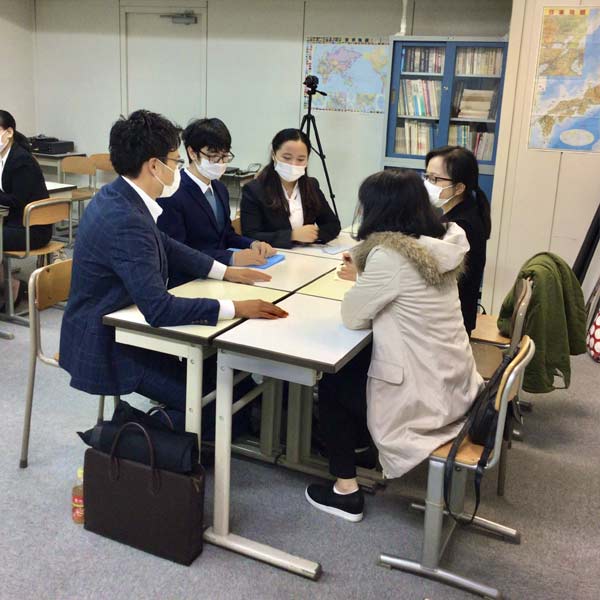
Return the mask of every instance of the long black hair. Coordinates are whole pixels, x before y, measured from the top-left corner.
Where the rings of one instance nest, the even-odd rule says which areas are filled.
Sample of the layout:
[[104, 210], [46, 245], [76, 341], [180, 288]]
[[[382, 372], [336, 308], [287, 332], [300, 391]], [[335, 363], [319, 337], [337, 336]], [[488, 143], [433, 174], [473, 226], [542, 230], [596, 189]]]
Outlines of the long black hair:
[[491, 232], [491, 214], [489, 201], [485, 193], [479, 186], [479, 172], [477, 160], [472, 152], [464, 147], [456, 146], [446, 146], [431, 150], [426, 156], [425, 162], [426, 166], [433, 157], [442, 156], [448, 174], [454, 184], [462, 183], [466, 188], [464, 194], [466, 197], [470, 196], [475, 199], [484, 228], [486, 239], [489, 239]]
[[442, 238], [446, 232], [446, 228], [430, 203], [427, 191], [420, 176], [415, 171], [408, 169], [387, 169], [367, 177], [362, 183], [359, 189], [359, 211], [363, 217], [356, 235], [358, 240], [364, 240], [373, 232], [394, 231], [417, 238], [423, 235], [438, 238]]
[[[280, 131], [275, 135], [271, 143], [272, 156], [269, 162], [257, 177], [264, 187], [266, 194], [266, 205], [271, 209], [284, 212], [289, 216], [289, 204], [285, 197], [280, 178], [275, 169], [273, 156], [281, 147], [285, 143], [289, 141], [300, 141], [307, 147], [307, 157], [311, 151], [310, 141], [306, 134], [298, 129], [288, 128]], [[313, 222], [318, 213], [319, 201], [314, 184], [306, 173], [297, 180], [301, 198], [305, 222]]]
[[4, 129], [12, 128], [14, 132], [13, 135], [13, 139], [14, 143], [23, 148], [29, 152], [32, 150], [26, 137], [16, 129], [16, 122], [12, 114], [4, 110], [0, 110], [0, 127]]

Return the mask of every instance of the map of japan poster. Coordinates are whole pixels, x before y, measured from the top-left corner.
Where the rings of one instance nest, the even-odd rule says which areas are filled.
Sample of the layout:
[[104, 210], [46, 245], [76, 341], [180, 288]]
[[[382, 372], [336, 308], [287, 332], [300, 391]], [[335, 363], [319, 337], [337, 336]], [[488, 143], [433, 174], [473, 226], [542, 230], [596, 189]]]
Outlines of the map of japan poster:
[[[307, 37], [305, 47], [305, 75], [316, 75], [319, 79], [319, 88], [328, 96], [317, 95], [313, 97], [313, 109], [318, 110], [369, 113], [383, 113], [385, 106], [385, 92], [389, 46], [388, 42], [377, 38], [351, 37]], [[305, 96], [304, 103], [306, 109], [308, 100]]]
[[544, 7], [544, 11], [529, 136], [529, 147], [533, 149], [596, 152], [600, 152], [600, 6], [594, 7]]

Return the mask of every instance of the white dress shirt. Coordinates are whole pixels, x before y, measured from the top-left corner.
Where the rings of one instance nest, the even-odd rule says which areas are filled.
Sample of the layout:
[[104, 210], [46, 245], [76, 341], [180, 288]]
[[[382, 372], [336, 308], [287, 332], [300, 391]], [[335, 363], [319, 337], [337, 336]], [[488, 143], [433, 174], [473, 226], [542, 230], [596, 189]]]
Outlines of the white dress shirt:
[[282, 185], [285, 197], [288, 201], [290, 213], [289, 219], [292, 230], [304, 226], [304, 220], [302, 202], [298, 184], [296, 184], [290, 196]]
[[[151, 198], [146, 192], [126, 177], [122, 177], [137, 193], [143, 201], [155, 223], [163, 211], [156, 201]], [[226, 320], [233, 319], [235, 315], [235, 308], [232, 300], [219, 300], [220, 308], [218, 318], [220, 320]], [[223, 280], [227, 267], [218, 261], [214, 260], [211, 268], [206, 278], [219, 280]]]
[[3, 170], [10, 152], [12, 145], [11, 145], [6, 153], [3, 157], [0, 157], [0, 191], [4, 191], [3, 187], [2, 186], [2, 178]]

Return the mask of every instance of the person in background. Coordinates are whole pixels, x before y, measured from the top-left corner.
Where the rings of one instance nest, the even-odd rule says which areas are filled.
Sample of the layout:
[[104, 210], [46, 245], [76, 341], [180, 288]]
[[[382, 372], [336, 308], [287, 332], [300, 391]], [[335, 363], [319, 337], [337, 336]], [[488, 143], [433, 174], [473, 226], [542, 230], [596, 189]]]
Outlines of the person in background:
[[424, 176], [425, 183], [432, 205], [443, 211], [443, 221], [456, 223], [465, 231], [470, 248], [465, 260], [465, 273], [459, 280], [459, 294], [465, 327], [469, 336], [476, 325], [477, 310], [486, 257], [486, 245], [491, 233], [490, 205], [487, 196], [478, 183], [479, 173], [477, 160], [470, 150], [457, 146], [446, 146], [430, 151], [426, 156], [426, 172]]
[[[418, 174], [408, 169], [381, 171], [367, 178], [359, 189], [359, 207], [363, 217], [356, 236], [363, 242], [354, 248], [349, 259], [350, 268], [341, 268], [341, 278], [353, 279], [352, 272], [357, 271], [356, 283], [345, 295], [341, 307], [343, 324], [350, 329], [373, 329], [372, 354], [368, 368], [366, 390], [366, 417], [369, 430], [377, 448], [385, 478], [400, 477], [428, 457], [431, 452], [454, 437], [462, 425], [462, 418], [471, 406], [483, 382], [476, 369], [468, 337], [463, 324], [457, 282], [469, 246], [464, 231], [454, 223], [443, 224], [430, 204], [427, 192]], [[304, 492], [308, 503], [323, 511], [355, 522], [363, 518], [364, 497], [357, 484], [354, 451], [364, 409], [343, 393], [327, 397], [328, 407], [325, 411], [320, 397], [321, 418], [325, 423], [330, 459], [330, 473], [336, 477], [334, 485], [311, 484]], [[344, 368], [349, 373], [362, 367], [365, 356], [359, 355]]]
[[[216, 118], [194, 120], [183, 132], [183, 142], [187, 152], [189, 167], [182, 170], [180, 188], [170, 197], [156, 200], [163, 211], [157, 222], [159, 229], [174, 239], [206, 254], [225, 265], [240, 266], [261, 265], [276, 252], [269, 244], [238, 235], [233, 229], [230, 216], [229, 195], [226, 186], [219, 181], [234, 156], [231, 152], [231, 135], [224, 123]], [[176, 271], [170, 274], [170, 287], [186, 281], [185, 274]], [[229, 248], [241, 249], [233, 253]]]
[[[3, 223], [3, 250], [21, 251], [26, 249], [26, 230], [22, 223], [25, 206], [33, 201], [48, 198], [48, 193], [40, 166], [32, 155], [26, 137], [17, 130], [14, 116], [5, 110], [0, 110], [0, 205], [9, 208], [9, 213]], [[30, 227], [30, 249], [37, 249], [43, 247], [50, 241], [52, 233], [52, 225], [36, 225]], [[17, 305], [26, 286], [19, 281], [14, 279], [13, 298], [16, 298], [15, 305]], [[3, 273], [0, 271], [0, 289], [3, 281]]]
[[271, 160], [255, 179], [244, 186], [241, 201], [241, 223], [242, 233], [250, 238], [262, 240], [276, 247], [289, 248], [295, 243], [308, 244], [317, 242], [326, 243], [335, 238], [340, 232], [340, 223], [325, 198], [316, 179], [308, 176], [306, 171], [311, 150], [310, 142], [306, 134], [297, 129], [284, 129], [276, 134], [271, 143]]
[[[208, 278], [248, 284], [270, 280], [270, 275], [247, 269], [232, 269], [199, 252], [174, 240], [156, 228], [156, 220], [162, 211], [155, 198], [169, 196], [177, 190], [180, 176], [179, 129], [160, 114], [139, 110], [113, 124], [110, 134], [110, 159], [119, 177], [111, 183], [104, 185], [89, 203], [79, 226], [74, 250], [71, 289], [61, 328], [59, 364], [71, 374], [71, 386], [90, 394], [121, 395], [135, 392], [167, 405], [177, 426], [183, 429], [186, 397], [186, 362], [175, 357], [116, 343], [114, 329], [103, 324], [103, 316], [134, 303], [152, 327], [198, 324], [213, 326], [219, 321], [236, 317], [273, 319], [288, 316], [280, 307], [260, 300], [239, 301], [177, 297], [166, 291], [169, 265], [195, 278]], [[205, 361], [204, 394], [210, 390], [211, 372], [214, 383], [214, 368]]]

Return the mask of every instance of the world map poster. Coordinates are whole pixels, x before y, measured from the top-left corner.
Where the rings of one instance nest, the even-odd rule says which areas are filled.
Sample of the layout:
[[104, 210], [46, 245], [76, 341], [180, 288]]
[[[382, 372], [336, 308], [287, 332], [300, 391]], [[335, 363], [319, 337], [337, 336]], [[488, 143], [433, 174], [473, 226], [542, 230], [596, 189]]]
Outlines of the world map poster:
[[600, 152], [600, 7], [545, 7], [537, 68], [537, 75], [532, 114], [530, 124], [529, 147], [535, 149]]
[[[319, 88], [328, 96], [314, 95], [312, 107], [317, 110], [369, 113], [383, 113], [385, 108], [385, 91], [388, 60], [389, 42], [378, 39], [351, 37], [347, 38], [337, 37], [308, 37], [306, 41], [305, 62], [305, 75], [316, 75], [319, 79]], [[305, 96], [305, 110], [308, 102]]]

